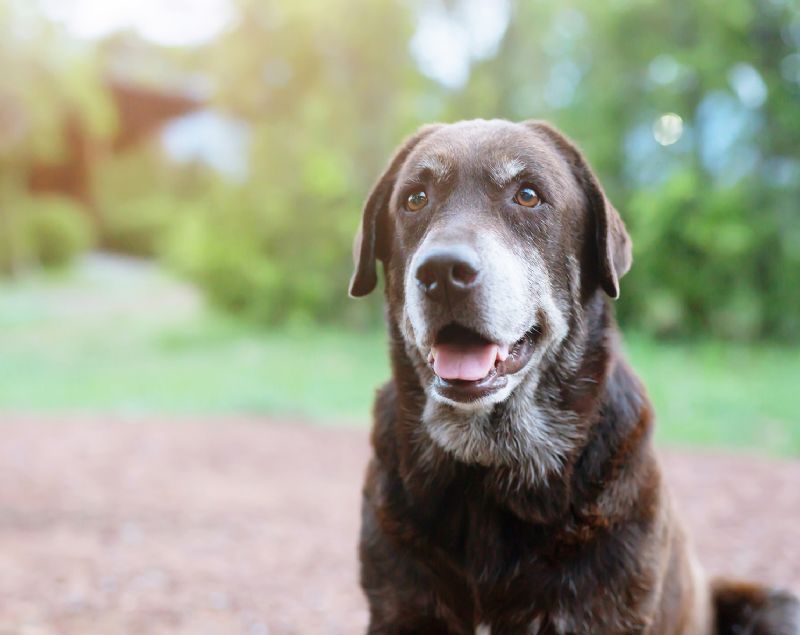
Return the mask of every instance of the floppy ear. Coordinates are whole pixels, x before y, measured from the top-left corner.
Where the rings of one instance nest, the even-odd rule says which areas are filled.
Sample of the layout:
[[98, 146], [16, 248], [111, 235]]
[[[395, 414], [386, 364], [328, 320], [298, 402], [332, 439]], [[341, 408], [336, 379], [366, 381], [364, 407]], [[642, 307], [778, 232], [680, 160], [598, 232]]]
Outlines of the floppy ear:
[[570, 140], [550, 125], [539, 121], [530, 121], [525, 124], [546, 135], [557, 147], [572, 169], [573, 173], [583, 189], [592, 210], [596, 228], [596, 250], [599, 261], [600, 282], [603, 289], [613, 299], [619, 298], [619, 279], [630, 269], [632, 262], [632, 243], [621, 217], [608, 200], [598, 180], [582, 154]]
[[350, 281], [349, 294], [353, 297], [361, 297], [370, 293], [377, 285], [377, 273], [376, 260], [388, 261], [391, 239], [388, 233], [388, 207], [398, 171], [409, 154], [417, 144], [441, 125], [426, 125], [402, 143], [385, 170], [373, 187], [364, 206], [361, 225], [356, 234], [353, 247], [355, 269]]

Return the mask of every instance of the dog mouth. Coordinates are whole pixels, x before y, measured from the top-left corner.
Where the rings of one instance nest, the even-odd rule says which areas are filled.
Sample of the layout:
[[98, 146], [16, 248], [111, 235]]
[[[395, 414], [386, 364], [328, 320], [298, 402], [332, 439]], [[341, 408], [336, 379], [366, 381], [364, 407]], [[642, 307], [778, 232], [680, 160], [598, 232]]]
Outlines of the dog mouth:
[[475, 331], [461, 325], [453, 323], [444, 327], [438, 332], [428, 357], [428, 362], [434, 372], [436, 389], [446, 398], [460, 402], [469, 402], [477, 400], [505, 387], [508, 382], [508, 377], [524, 368], [531, 359], [540, 331], [535, 325], [513, 344], [493, 342]]

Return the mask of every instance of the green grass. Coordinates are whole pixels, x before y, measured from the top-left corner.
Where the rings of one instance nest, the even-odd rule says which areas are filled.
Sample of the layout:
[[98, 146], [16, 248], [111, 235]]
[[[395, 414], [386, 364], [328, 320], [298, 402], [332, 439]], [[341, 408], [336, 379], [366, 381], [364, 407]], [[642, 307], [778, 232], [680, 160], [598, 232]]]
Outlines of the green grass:
[[4, 353], [0, 366], [0, 410], [76, 410], [181, 413], [263, 412], [301, 415], [319, 419], [364, 419], [372, 387], [387, 376], [381, 336], [340, 336], [335, 334], [271, 333], [256, 334], [226, 322], [209, 320], [158, 333], [126, 332], [122, 343], [114, 331], [94, 331], [91, 341], [71, 341], [58, 348], [47, 348], [0, 345]]
[[[311, 329], [266, 332], [191, 305], [178, 310], [168, 302], [177, 284], [153, 269], [132, 277], [98, 276], [91, 272], [63, 279], [32, 278], [20, 284], [0, 286], [0, 411], [76, 411], [179, 414], [253, 413], [302, 416], [323, 423], [367, 424], [374, 391], [389, 375], [385, 337], [381, 332], [360, 333]], [[665, 443], [724, 446], [800, 456], [800, 352], [792, 348], [742, 346], [712, 342], [669, 344], [634, 335], [625, 340], [630, 360], [647, 384], [658, 415], [658, 440]]]
[[638, 336], [628, 336], [625, 345], [631, 363], [645, 383], [654, 405], [657, 417], [657, 439], [666, 443], [724, 446], [742, 449], [756, 448], [783, 455], [800, 455], [800, 350], [788, 347], [742, 345], [709, 341], [693, 343], [669, 344]]
[[205, 312], [161, 319], [137, 311], [98, 316], [91, 313], [79, 316], [49, 315], [37, 303], [41, 289], [29, 296], [16, 289], [16, 300], [0, 291], [0, 411], [108, 411], [130, 413], [269, 413], [299, 415], [323, 421], [366, 420], [373, 387], [388, 376], [383, 336], [379, 333], [355, 334], [302, 331], [265, 332], [224, 317]]

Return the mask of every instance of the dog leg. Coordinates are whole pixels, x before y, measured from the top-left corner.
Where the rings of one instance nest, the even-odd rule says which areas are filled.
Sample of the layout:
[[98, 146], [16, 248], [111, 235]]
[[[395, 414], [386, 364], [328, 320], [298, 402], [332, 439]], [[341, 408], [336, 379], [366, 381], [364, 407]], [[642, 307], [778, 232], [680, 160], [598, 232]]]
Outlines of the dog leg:
[[416, 621], [406, 622], [402, 624], [380, 624], [372, 620], [367, 631], [367, 635], [453, 635], [453, 632], [449, 630], [445, 624], [434, 618], [426, 619], [422, 618]]
[[719, 580], [712, 585], [712, 594], [715, 613], [715, 635], [800, 635], [800, 601], [791, 593], [753, 584]]
[[[367, 597], [371, 621], [366, 635], [474, 635], [474, 629], [468, 616], [473, 615], [471, 601], [467, 601], [463, 611], [454, 612], [451, 607], [461, 605], [461, 596], [449, 597], [447, 603], [435, 590], [434, 575], [405, 549], [385, 536], [378, 524], [370, 500], [366, 498], [364, 504], [360, 548], [361, 572], [361, 585]], [[441, 586], [441, 590], [445, 595], [454, 593], [452, 588], [458, 588], [457, 584]]]

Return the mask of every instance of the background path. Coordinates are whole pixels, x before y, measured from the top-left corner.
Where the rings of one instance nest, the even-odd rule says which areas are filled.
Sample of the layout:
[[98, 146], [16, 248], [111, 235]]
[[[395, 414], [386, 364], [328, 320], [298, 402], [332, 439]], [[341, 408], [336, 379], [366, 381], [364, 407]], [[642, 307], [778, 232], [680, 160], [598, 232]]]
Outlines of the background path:
[[[367, 431], [312, 427], [299, 423], [248, 419], [182, 420], [2, 416], [0, 430], [0, 635], [232, 634], [265, 635], [361, 633], [366, 621], [365, 607], [357, 586], [356, 547], [360, 482], [368, 454]], [[677, 500], [694, 535], [700, 557], [709, 570], [800, 587], [800, 462], [779, 462], [714, 452], [666, 452], [665, 466]]]

